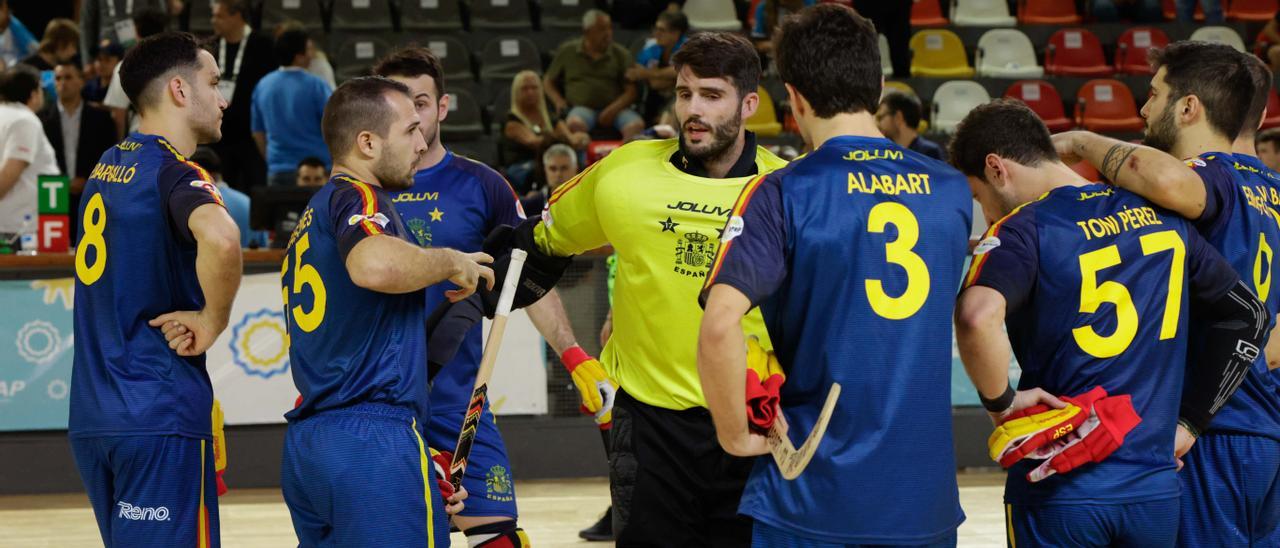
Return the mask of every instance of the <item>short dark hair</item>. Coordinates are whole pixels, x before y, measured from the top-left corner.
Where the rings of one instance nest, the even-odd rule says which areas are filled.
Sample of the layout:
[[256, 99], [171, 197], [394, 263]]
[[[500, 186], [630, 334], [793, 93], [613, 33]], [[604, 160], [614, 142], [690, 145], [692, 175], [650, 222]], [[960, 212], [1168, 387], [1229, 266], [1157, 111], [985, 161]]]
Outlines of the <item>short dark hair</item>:
[[818, 118], [830, 118], [840, 113], [875, 112], [879, 104], [882, 76], [877, 32], [871, 22], [846, 6], [835, 4], [817, 4], [785, 17], [774, 37], [773, 49], [780, 77], [808, 101]]
[[54, 64], [55, 68], [64, 66], [76, 69], [77, 73], [83, 75], [83, 69], [78, 55], [66, 60], [59, 60]]
[[307, 44], [310, 39], [308, 34], [305, 30], [292, 28], [282, 31], [275, 39], [273, 50], [273, 54], [278, 65], [283, 66], [288, 66], [292, 65], [297, 55], [305, 53]]
[[1195, 41], [1178, 41], [1164, 48], [1154, 48], [1148, 51], [1148, 58], [1154, 72], [1162, 67], [1166, 69], [1165, 82], [1170, 86], [1170, 103], [1189, 95], [1195, 95], [1205, 107], [1207, 120], [1211, 128], [1230, 139], [1234, 139], [1239, 135], [1247, 114], [1245, 106], [1251, 105], [1254, 92], [1253, 82], [1247, 65], [1241, 61], [1241, 54], [1231, 47], [1224, 44]]
[[248, 9], [248, 4], [247, 0], [216, 0], [216, 4], [220, 4], [226, 9], [228, 13], [239, 15], [247, 20], [249, 16]]
[[1280, 128], [1269, 128], [1258, 133], [1255, 140], [1255, 145], [1263, 143], [1271, 143], [1273, 147], [1280, 150]]
[[664, 23], [680, 34], [683, 35], [688, 32], [690, 25], [687, 16], [682, 12], [663, 11], [658, 16], [656, 21]]
[[761, 68], [759, 56], [750, 42], [739, 35], [727, 32], [703, 32], [691, 36], [670, 59], [670, 63], [678, 74], [687, 66], [694, 75], [703, 78], [724, 78], [732, 82], [742, 97], [757, 90], [761, 76]]
[[424, 75], [431, 77], [436, 87], [437, 99], [445, 93], [443, 69], [439, 60], [429, 48], [412, 45], [391, 53], [384, 57], [375, 64], [373, 71], [375, 75], [387, 77], [398, 76], [413, 78]]
[[189, 159], [199, 165], [207, 171], [216, 174], [222, 174], [222, 163], [220, 158], [216, 152], [210, 147], [206, 146], [199, 146], [192, 154]]
[[7, 102], [27, 103], [35, 92], [41, 88], [41, 76], [34, 68], [24, 64], [18, 64], [0, 73], [0, 100]]
[[135, 26], [137, 37], [140, 39], [164, 33], [169, 23], [169, 15], [166, 10], [154, 6], [150, 6], [139, 10], [132, 16], [132, 20]]
[[889, 114], [902, 113], [905, 124], [912, 129], [918, 126], [922, 116], [922, 108], [921, 104], [917, 98], [904, 92], [898, 91], [889, 91], [881, 100], [881, 104], [887, 107]]
[[403, 84], [381, 76], [357, 77], [346, 81], [335, 90], [325, 106], [322, 119], [322, 134], [332, 158], [336, 161], [345, 157], [354, 144], [356, 137], [363, 131], [370, 131], [382, 136], [387, 136], [392, 120], [391, 108], [385, 96], [390, 93], [399, 93], [409, 97], [409, 88]]
[[1241, 56], [1248, 70], [1253, 87], [1253, 98], [1246, 113], [1239, 135], [1245, 137], [1253, 136], [1257, 131], [1267, 105], [1272, 86], [1273, 77], [1270, 68], [1254, 55], [1236, 52]]
[[143, 39], [127, 52], [121, 63], [119, 73], [122, 88], [131, 102], [140, 111], [154, 101], [153, 93], [147, 93], [153, 83], [176, 71], [182, 72], [184, 76], [189, 78], [199, 67], [200, 44], [192, 34], [180, 32], [166, 32]]
[[1058, 160], [1048, 129], [1036, 114], [1023, 102], [1015, 99], [1001, 98], [976, 107], [957, 126], [949, 147], [950, 163], [966, 175], [980, 178], [984, 177], [985, 156], [992, 153], [1031, 168], [1045, 162]]
[[300, 169], [303, 167], [318, 167], [322, 169], [326, 168], [326, 164], [320, 159], [314, 156], [308, 156], [299, 161], [296, 168]]

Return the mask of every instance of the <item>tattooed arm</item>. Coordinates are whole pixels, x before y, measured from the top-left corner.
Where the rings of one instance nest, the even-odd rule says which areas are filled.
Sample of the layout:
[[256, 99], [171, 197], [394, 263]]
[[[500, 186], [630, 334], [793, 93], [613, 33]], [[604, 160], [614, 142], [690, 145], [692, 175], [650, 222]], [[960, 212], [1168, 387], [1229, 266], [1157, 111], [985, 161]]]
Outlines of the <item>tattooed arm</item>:
[[1073, 163], [1083, 160], [1096, 167], [1102, 175], [1113, 184], [1142, 196], [1162, 207], [1176, 212], [1189, 219], [1195, 220], [1201, 216], [1206, 207], [1207, 191], [1202, 178], [1181, 160], [1151, 147], [1126, 142], [1083, 131], [1070, 131], [1051, 136], [1056, 149], [1063, 162]]

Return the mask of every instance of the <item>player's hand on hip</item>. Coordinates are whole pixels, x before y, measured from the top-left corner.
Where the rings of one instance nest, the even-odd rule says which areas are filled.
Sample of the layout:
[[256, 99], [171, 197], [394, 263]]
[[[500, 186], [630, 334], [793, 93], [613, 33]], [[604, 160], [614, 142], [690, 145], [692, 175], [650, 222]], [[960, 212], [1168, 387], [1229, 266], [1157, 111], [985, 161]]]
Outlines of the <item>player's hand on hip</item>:
[[1182, 458], [1190, 451], [1197, 440], [1196, 436], [1182, 424], [1178, 424], [1176, 428], [1175, 445], [1175, 459], [1178, 471], [1182, 469], [1184, 464]]
[[493, 258], [488, 254], [481, 252], [473, 253], [459, 253], [455, 275], [448, 279], [460, 288], [458, 289], [446, 291], [446, 297], [452, 302], [457, 302], [475, 293], [477, 286], [483, 280], [489, 290], [493, 289], [495, 280], [493, 270], [485, 265], [493, 263]]
[[464, 486], [460, 486], [453, 494], [446, 499], [446, 511], [447, 515], [452, 516], [457, 514], [465, 508], [464, 500], [470, 495]]
[[1083, 160], [1076, 152], [1075, 149], [1076, 137], [1080, 133], [1075, 131], [1068, 131], [1052, 135], [1051, 139], [1055, 149], [1061, 161], [1069, 165], [1073, 165]]
[[157, 317], [149, 321], [150, 326], [160, 328], [169, 346], [180, 356], [188, 357], [202, 354], [210, 348], [225, 326], [214, 321], [207, 315], [200, 311], [175, 311]]
[[1054, 409], [1062, 409], [1068, 404], [1050, 393], [1040, 388], [1033, 388], [1028, 390], [1017, 391], [1012, 405], [1001, 413], [989, 412], [994, 424], [998, 425], [1002, 423], [1005, 418], [1011, 414], [1033, 406], [1042, 404]]

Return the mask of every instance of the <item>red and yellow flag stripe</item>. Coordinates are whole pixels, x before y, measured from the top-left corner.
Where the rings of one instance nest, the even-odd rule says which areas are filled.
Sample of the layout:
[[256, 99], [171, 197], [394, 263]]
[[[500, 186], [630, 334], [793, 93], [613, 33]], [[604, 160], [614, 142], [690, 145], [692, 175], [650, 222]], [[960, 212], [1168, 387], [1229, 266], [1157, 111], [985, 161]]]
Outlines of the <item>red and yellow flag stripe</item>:
[[362, 214], [366, 218], [361, 221], [360, 225], [365, 232], [369, 235], [385, 234], [382, 227], [371, 220], [378, 212], [378, 202], [377, 197], [371, 186], [367, 183], [356, 179], [344, 176], [337, 177], [351, 184], [360, 194], [362, 201]]
[[[734, 217], [741, 217], [755, 192], [768, 175], [762, 174], [750, 180], [740, 193], [732, 209], [730, 219]], [[731, 240], [721, 243], [709, 274], [704, 282], [703, 291], [707, 290], [715, 283], [715, 279], [722, 267], [724, 258], [727, 254], [733, 242]]]

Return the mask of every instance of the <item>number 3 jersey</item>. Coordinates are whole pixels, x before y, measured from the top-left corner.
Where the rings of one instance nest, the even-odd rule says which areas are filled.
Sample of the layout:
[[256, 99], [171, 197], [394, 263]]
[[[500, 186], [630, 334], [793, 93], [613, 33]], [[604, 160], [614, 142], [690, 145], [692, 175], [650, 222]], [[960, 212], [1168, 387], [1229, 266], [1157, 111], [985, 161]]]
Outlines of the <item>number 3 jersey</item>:
[[211, 438], [212, 387], [205, 367], [205, 356], [181, 357], [170, 349], [160, 329], [148, 325], [149, 320], [168, 312], [201, 310], [205, 304], [196, 271], [196, 244], [187, 219], [198, 206], [223, 203], [209, 173], [186, 159], [160, 136], [135, 133], [103, 154], [86, 183], [80, 205], [75, 265], [74, 352], [70, 399], [69, 435], [94, 436], [150, 434]]
[[880, 138], [845, 136], [829, 140], [811, 154], [746, 186], [726, 227], [719, 256], [705, 287], [732, 285], [759, 306], [786, 377], [779, 401], [797, 447], [815, 423], [832, 383], [841, 383], [842, 391], [821, 444], [805, 471], [794, 481], [783, 480], [773, 459], [758, 459], [743, 495], [740, 511], [763, 523], [813, 539], [842, 544], [928, 544], [944, 542], [964, 518], [958, 500], [951, 424], [952, 314], [966, 256], [973, 206], [966, 180], [951, 167]]
[[423, 290], [402, 294], [381, 293], [357, 286], [351, 279], [346, 266], [347, 255], [363, 239], [384, 234], [416, 245], [393, 206], [391, 196], [381, 188], [337, 173], [311, 199], [291, 237], [282, 268], [282, 288], [290, 345], [291, 374], [302, 397], [302, 404], [285, 415], [292, 422], [326, 410], [370, 402], [408, 407], [423, 424], [429, 408], [426, 359], [425, 296]]
[[1012, 348], [1022, 371], [1018, 389], [1041, 388], [1054, 395], [1077, 395], [1099, 385], [1112, 395], [1130, 395], [1142, 422], [1127, 435], [1122, 446], [1103, 462], [1030, 484], [1024, 476], [1039, 462], [1027, 459], [1014, 465], [1009, 472], [1004, 499], [1011, 504], [1142, 502], [1179, 495], [1173, 450], [1187, 354], [1189, 302], [1219, 300], [1239, 279], [1226, 261], [1181, 217], [1155, 207], [1137, 195], [1101, 184], [1059, 187], [990, 226], [978, 248], [964, 286], [985, 286], [1000, 292], [1006, 300], [1006, 324]]

